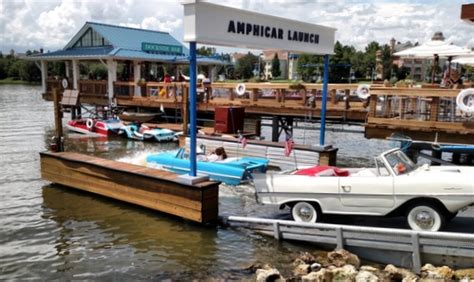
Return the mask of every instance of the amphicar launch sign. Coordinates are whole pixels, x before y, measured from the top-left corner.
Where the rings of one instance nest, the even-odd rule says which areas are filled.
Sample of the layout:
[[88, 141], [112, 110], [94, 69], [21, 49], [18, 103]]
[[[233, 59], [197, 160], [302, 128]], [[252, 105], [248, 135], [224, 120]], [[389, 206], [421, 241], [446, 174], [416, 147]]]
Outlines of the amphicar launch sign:
[[333, 48], [335, 40], [335, 33], [336, 29], [320, 25], [312, 24], [293, 20], [214, 4], [206, 2], [194, 1], [183, 1], [184, 9], [184, 41], [189, 42], [247, 48], [258, 49], [277, 49], [295, 52], [318, 54], [333, 54]]

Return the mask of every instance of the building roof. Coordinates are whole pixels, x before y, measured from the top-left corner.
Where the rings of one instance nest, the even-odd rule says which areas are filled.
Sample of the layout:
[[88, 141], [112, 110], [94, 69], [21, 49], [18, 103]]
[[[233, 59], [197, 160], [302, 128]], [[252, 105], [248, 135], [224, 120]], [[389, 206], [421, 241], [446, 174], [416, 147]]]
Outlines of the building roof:
[[[189, 63], [188, 57], [189, 52], [186, 47], [167, 32], [149, 30], [120, 26], [91, 22], [86, 22], [85, 24], [66, 45], [62, 50], [39, 54], [35, 54], [26, 58], [32, 60], [60, 60], [81, 59], [85, 60], [90, 59], [111, 59], [133, 60], [152, 61], [172, 63]], [[84, 47], [77, 47], [77, 43], [90, 29], [104, 38], [104, 46]], [[143, 43], [155, 45], [163, 45], [179, 47], [180, 53], [158, 52], [154, 52], [143, 50]], [[209, 58], [198, 58], [198, 63], [203, 64], [223, 64], [220, 60]]]

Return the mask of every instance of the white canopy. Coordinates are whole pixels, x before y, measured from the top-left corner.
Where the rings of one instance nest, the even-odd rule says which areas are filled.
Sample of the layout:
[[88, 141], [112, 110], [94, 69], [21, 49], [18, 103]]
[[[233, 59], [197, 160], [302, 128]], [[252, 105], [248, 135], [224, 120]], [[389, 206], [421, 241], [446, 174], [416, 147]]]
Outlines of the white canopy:
[[422, 58], [431, 58], [435, 55], [438, 55], [440, 57], [447, 57], [460, 56], [474, 54], [470, 49], [465, 48], [457, 46], [441, 40], [431, 40], [418, 46], [394, 53], [395, 56], [405, 57]]
[[461, 64], [466, 65], [470, 65], [474, 66], [474, 57], [459, 57], [455, 59], [452, 62]]

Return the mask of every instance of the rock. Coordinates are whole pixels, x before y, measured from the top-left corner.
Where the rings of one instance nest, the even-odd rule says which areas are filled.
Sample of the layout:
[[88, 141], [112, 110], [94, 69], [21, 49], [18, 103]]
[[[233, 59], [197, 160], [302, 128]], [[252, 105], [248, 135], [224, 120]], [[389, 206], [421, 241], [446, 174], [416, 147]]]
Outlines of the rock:
[[467, 278], [469, 280], [474, 280], [474, 268], [470, 268], [472, 269], [461, 269], [454, 271], [454, 278], [457, 280], [465, 279]]
[[418, 276], [409, 270], [404, 268], [398, 268], [391, 264], [389, 264], [385, 267], [384, 271], [388, 273], [390, 278], [390, 280], [400, 280], [408, 282], [409, 281], [416, 281], [418, 280]]
[[372, 282], [379, 281], [379, 277], [372, 272], [371, 271], [361, 270], [363, 271], [359, 271], [355, 279], [358, 282]]
[[305, 252], [296, 258], [293, 264], [296, 265], [302, 264], [306, 264], [310, 265], [316, 262], [316, 258], [311, 254], [307, 252]]
[[322, 265], [318, 263], [313, 263], [312, 265], [311, 263], [310, 269], [311, 267], [311, 271], [315, 272], [320, 270], [322, 267]]
[[363, 271], [369, 272], [376, 276], [378, 279], [378, 281], [390, 281], [390, 275], [386, 272], [379, 269], [375, 267], [365, 265], [360, 267], [360, 272]]
[[366, 265], [362, 265], [364, 266], [360, 266], [360, 270], [363, 271], [375, 272], [380, 271], [380, 270], [374, 267]]
[[347, 264], [342, 267], [337, 267], [330, 270], [332, 273], [332, 279], [338, 281], [355, 281], [355, 279], [358, 273], [356, 268], [352, 265], [351, 264]]
[[428, 279], [453, 280], [452, 279], [454, 275], [454, 271], [450, 268], [446, 266], [438, 267], [436, 267], [430, 264], [425, 264], [421, 269], [421, 278]]
[[302, 282], [324, 282], [331, 281], [332, 279], [332, 275], [331, 271], [327, 270], [323, 268], [316, 272], [312, 272], [307, 275], [302, 277]]
[[311, 266], [308, 264], [300, 264], [293, 270], [293, 274], [296, 276], [302, 276], [307, 275], [310, 271], [311, 273]]
[[256, 281], [259, 282], [279, 281], [284, 281], [283, 277], [282, 277], [277, 269], [273, 268], [269, 269], [257, 269], [256, 274]]
[[259, 269], [272, 268], [267, 265], [263, 265], [263, 264], [259, 262], [255, 262], [255, 263], [250, 264], [242, 267], [242, 270], [248, 271], [252, 273], [255, 273], [257, 269]]
[[360, 261], [357, 255], [351, 253], [343, 249], [339, 249], [334, 251], [327, 254], [328, 259], [328, 263], [333, 265], [337, 267], [341, 267], [348, 264], [353, 266], [357, 269], [360, 265]]

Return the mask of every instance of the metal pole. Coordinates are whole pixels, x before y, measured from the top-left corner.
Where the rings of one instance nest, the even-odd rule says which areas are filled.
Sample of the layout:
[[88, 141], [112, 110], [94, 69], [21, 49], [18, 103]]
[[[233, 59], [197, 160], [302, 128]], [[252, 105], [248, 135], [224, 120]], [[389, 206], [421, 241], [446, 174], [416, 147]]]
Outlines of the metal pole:
[[190, 158], [189, 156], [190, 164], [190, 176], [194, 177], [197, 175], [196, 170], [197, 170], [196, 153], [196, 146], [197, 118], [197, 111], [196, 98], [197, 94], [196, 87], [196, 81], [197, 77], [196, 73], [197, 69], [196, 54], [196, 42], [190, 42], [190, 80], [189, 97], [190, 101], [189, 105], [190, 133]]
[[321, 118], [320, 139], [320, 144], [322, 147], [325, 143], [326, 115], [326, 107], [328, 88], [328, 80], [329, 72], [328, 74], [329, 64], [329, 55], [325, 55], [324, 58], [324, 69], [322, 98], [321, 113]]

